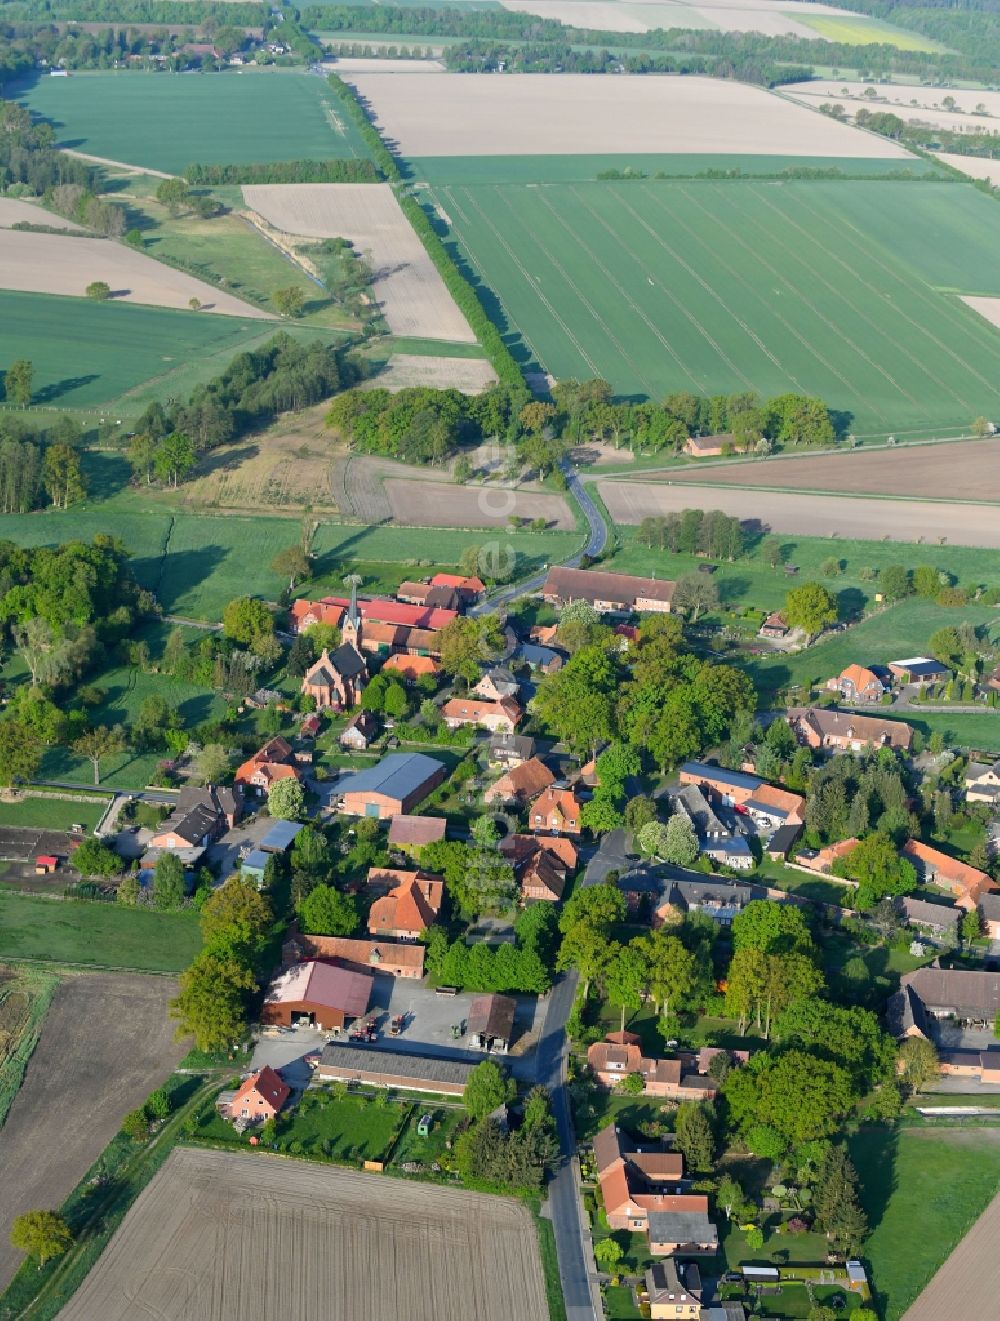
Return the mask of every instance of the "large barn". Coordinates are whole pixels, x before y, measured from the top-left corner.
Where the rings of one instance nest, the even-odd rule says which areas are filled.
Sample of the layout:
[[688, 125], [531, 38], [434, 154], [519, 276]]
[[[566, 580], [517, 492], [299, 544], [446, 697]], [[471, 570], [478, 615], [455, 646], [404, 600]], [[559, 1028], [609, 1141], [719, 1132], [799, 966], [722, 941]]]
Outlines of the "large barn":
[[291, 1026], [302, 1022], [326, 1030], [343, 1027], [348, 1019], [359, 1017], [367, 1011], [374, 980], [373, 976], [358, 969], [312, 961], [296, 965], [278, 975], [267, 989], [260, 1021], [270, 1025]]

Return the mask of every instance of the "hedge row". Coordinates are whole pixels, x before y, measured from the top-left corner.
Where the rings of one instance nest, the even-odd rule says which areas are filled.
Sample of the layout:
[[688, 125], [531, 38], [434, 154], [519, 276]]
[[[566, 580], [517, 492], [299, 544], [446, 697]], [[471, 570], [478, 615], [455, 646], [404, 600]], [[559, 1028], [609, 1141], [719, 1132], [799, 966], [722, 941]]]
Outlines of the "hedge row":
[[384, 178], [396, 182], [402, 178], [397, 161], [387, 147], [359, 100], [355, 89], [336, 74], [331, 72], [328, 76], [328, 83], [338, 98], [346, 112], [354, 122]]
[[199, 185], [278, 183], [351, 183], [378, 182], [383, 177], [371, 160], [333, 158], [322, 162], [308, 159], [269, 163], [231, 164], [193, 164], [186, 168], [185, 177], [190, 184]]

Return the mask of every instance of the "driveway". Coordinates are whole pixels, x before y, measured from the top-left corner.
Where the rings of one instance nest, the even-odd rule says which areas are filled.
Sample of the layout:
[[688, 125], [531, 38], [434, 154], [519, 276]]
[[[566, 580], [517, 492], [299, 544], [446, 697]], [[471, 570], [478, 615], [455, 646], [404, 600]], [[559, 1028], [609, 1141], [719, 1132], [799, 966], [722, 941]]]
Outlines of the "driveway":
[[205, 857], [207, 863], [218, 870], [218, 874], [224, 881], [236, 868], [236, 861], [242, 851], [249, 851], [257, 846], [266, 833], [274, 826], [275, 822], [271, 817], [259, 816], [241, 822], [207, 849]]

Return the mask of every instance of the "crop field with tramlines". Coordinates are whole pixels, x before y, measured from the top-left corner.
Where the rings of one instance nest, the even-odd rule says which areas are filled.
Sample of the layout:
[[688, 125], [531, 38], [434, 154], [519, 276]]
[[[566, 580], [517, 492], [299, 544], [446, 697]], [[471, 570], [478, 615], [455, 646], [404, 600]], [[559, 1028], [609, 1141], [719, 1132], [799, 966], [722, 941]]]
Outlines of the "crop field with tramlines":
[[619, 394], [657, 398], [674, 389], [707, 395], [753, 389], [766, 396], [791, 391], [819, 396], [832, 408], [842, 426], [860, 435], [918, 435], [967, 426], [974, 416], [995, 414], [1000, 403], [1000, 333], [962, 302], [960, 294], [1000, 294], [1000, 208], [970, 185], [940, 182], [648, 180], [623, 182], [432, 186], [430, 194], [471, 269], [495, 295], [496, 315], [509, 333], [521, 332], [524, 355], [557, 378], [604, 376]]

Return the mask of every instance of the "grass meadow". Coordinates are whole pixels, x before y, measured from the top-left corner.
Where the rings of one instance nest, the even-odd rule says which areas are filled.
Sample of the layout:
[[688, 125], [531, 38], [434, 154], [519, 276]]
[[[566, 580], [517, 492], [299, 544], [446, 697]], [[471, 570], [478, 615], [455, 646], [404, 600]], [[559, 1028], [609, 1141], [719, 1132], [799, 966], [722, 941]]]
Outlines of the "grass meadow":
[[298, 72], [245, 70], [181, 75], [127, 71], [75, 72], [68, 80], [40, 77], [14, 94], [36, 114], [53, 124], [59, 145], [106, 158], [179, 175], [192, 164], [233, 164], [310, 158], [365, 157], [369, 154], [356, 128], [324, 80]]
[[93, 410], [120, 406], [126, 411], [138, 411], [152, 396], [188, 393], [199, 371], [207, 377], [218, 373], [240, 351], [265, 341], [279, 329], [278, 325], [218, 315], [206, 315], [122, 303], [100, 304], [85, 299], [0, 290], [0, 362], [26, 357], [34, 366], [33, 403], [38, 406]]
[[486, 307], [507, 332], [521, 334], [520, 355], [560, 378], [604, 376], [620, 394], [656, 398], [673, 389], [708, 394], [751, 388], [766, 396], [789, 391], [818, 395], [832, 408], [841, 426], [862, 435], [917, 435], [947, 427], [967, 427], [971, 417], [996, 411], [1000, 334], [961, 302], [956, 293], [1000, 293], [1000, 210], [970, 185], [884, 181], [645, 181], [558, 184], [439, 185], [430, 190], [472, 272], [487, 288]]
[[123, 908], [113, 903], [48, 899], [0, 892], [0, 959], [25, 959], [170, 973], [179, 972], [191, 962], [201, 945], [197, 916], [194, 912], [158, 913], [148, 909]]
[[16, 802], [0, 802], [0, 827], [21, 827], [68, 831], [75, 824], [81, 824], [87, 830], [92, 830], [106, 812], [110, 798], [97, 802], [74, 801], [49, 795], [39, 795], [25, 798]]

